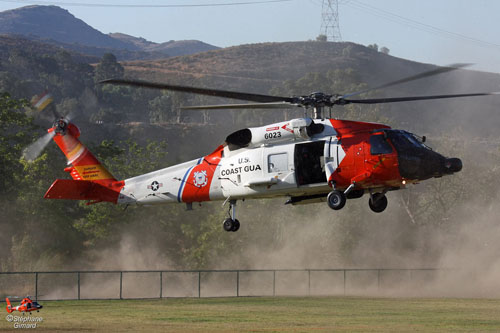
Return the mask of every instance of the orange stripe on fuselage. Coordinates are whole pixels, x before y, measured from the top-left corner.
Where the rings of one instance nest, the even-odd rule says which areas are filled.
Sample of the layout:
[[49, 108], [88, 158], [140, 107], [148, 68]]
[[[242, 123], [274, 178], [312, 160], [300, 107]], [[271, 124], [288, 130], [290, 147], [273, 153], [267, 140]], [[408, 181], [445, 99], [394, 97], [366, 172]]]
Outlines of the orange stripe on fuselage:
[[181, 197], [183, 202], [195, 202], [210, 201], [210, 188], [213, 178], [214, 173], [221, 159], [222, 153], [224, 147], [221, 144], [214, 152], [209, 155], [205, 156], [200, 164], [195, 166], [190, 172], [185, 181], [185, 186]]

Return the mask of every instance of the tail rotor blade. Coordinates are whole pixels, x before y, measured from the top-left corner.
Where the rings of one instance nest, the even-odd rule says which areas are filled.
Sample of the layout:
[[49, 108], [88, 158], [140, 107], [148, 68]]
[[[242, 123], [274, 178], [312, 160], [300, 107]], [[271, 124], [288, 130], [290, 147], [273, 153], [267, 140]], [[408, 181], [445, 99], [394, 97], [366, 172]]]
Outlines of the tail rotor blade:
[[49, 144], [52, 138], [54, 137], [55, 133], [53, 130], [52, 132], [48, 133], [41, 137], [31, 144], [24, 150], [23, 155], [24, 159], [25, 159], [30, 162], [34, 161], [41, 153], [45, 147]]

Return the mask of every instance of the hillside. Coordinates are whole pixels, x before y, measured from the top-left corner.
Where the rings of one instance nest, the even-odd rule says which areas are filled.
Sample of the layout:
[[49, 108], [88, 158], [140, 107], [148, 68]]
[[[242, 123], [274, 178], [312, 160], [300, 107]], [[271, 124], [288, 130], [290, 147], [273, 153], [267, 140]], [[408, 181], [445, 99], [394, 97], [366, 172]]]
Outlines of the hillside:
[[94, 63], [99, 61], [99, 58], [94, 56], [77, 52], [70, 50], [66, 50], [58, 46], [25, 38], [21, 36], [5, 35], [0, 35], [0, 70], [2, 67], [2, 62], [5, 62], [11, 54], [21, 52], [29, 54], [54, 54], [58, 52], [66, 51], [76, 62], [85, 63]]
[[100, 32], [74, 16], [68, 11], [56, 6], [27, 6], [21, 8], [0, 12], [0, 33], [7, 34], [12, 34], [28, 36], [38, 36], [46, 39], [50, 39], [69, 44], [83, 44], [88, 46], [135, 50], [139, 49], [131, 46], [131, 45], [115, 39]]
[[120, 33], [111, 33], [109, 36], [135, 46], [145, 52], [149, 52], [172, 56], [187, 55], [220, 49], [218, 47], [196, 40], [184, 40], [176, 41], [172, 40], [164, 43], [155, 43], [139, 37], [140, 38]]
[[[328, 93], [343, 94], [353, 92], [342, 86], [343, 77], [335, 78], [334, 88], [324, 84], [325, 78], [330, 71], [350, 69], [357, 76], [357, 80], [371, 87], [433, 69], [433, 65], [419, 63], [391, 56], [363, 46], [347, 42], [337, 43], [311, 42], [287, 42], [285, 43], [267, 43], [237, 46], [193, 55], [175, 57], [153, 61], [136, 61], [123, 63], [127, 76], [154, 81], [267, 94], [275, 92], [287, 93], [286, 86], [298, 81], [304, 88], [297, 92], [287, 92], [291, 94], [306, 94], [319, 90]], [[472, 134], [493, 134], [496, 130], [492, 127], [487, 130], [481, 127], [481, 115], [486, 118], [493, 124], [500, 126], [499, 101], [493, 97], [487, 97], [480, 99], [474, 98], [387, 104], [379, 107], [384, 109], [384, 114], [396, 124], [404, 124], [409, 129], [423, 133], [438, 132], [468, 123], [468, 128], [475, 130]], [[460, 70], [374, 92], [376, 97], [427, 95], [496, 91], [500, 83], [500, 75], [469, 70]], [[341, 117], [345, 116], [341, 107], [336, 107], [337, 116]], [[442, 124], [431, 131], [427, 124]], [[314, 73], [314, 80], [306, 76]], [[415, 123], [415, 116], [421, 120]], [[219, 99], [218, 103], [227, 103]], [[214, 115], [219, 111], [212, 111]]]
[[68, 11], [57, 6], [42, 6], [34, 5], [0, 12], [0, 34], [18, 35], [56, 45], [66, 49], [99, 57], [108, 52], [113, 52], [120, 60], [151, 59], [156, 59], [179, 55], [191, 54], [216, 49], [217, 47], [198, 41], [171, 41], [163, 43], [155, 43], [139, 38], [119, 33], [105, 35], [74, 16]]
[[[310, 72], [325, 73], [330, 70], [346, 68], [352, 68], [361, 73], [362, 79], [367, 82], [375, 83], [381, 80], [380, 70], [384, 72], [383, 79], [390, 80], [400, 75], [404, 76], [416, 71], [427, 71], [431, 66], [389, 56], [363, 46], [347, 42], [337, 43], [305, 42], [287, 42], [285, 43], [267, 43], [242, 45], [208, 52], [201, 54], [169, 58], [155, 61], [143, 61], [127, 62], [123, 64], [129, 73], [145, 79], [182, 81], [210, 77], [219, 82], [225, 87], [243, 87], [254, 81], [259, 83], [254, 85], [258, 92], [266, 92], [270, 87], [288, 80], [296, 80]], [[389, 65], [393, 70], [387, 71]]]
[[[130, 75], [146, 79], [163, 80], [190, 80], [210, 77], [228, 87], [246, 86], [240, 81], [259, 81], [259, 91], [267, 91], [269, 86], [289, 80], [296, 80], [309, 73], [325, 73], [331, 70], [351, 68], [360, 75], [360, 80], [372, 86], [435, 68], [432, 64], [425, 64], [391, 56], [361, 45], [347, 42], [334, 43], [314, 42], [285, 42], [283, 43], [268, 43], [241, 45], [193, 55], [175, 57], [152, 61], [136, 61], [123, 63]], [[486, 80], [497, 79], [500, 75], [481, 72], [467, 71], [468, 75], [472, 74]], [[432, 78], [433, 82], [440, 81], [440, 76]], [[422, 88], [429, 87], [426, 83]]]

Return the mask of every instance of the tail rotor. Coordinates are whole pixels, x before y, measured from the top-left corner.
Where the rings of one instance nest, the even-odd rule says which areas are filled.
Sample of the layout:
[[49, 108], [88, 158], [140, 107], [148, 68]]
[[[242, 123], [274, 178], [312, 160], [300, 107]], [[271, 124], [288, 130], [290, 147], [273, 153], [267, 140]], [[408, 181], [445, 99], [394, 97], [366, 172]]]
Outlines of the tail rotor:
[[[24, 149], [23, 153], [23, 157], [26, 161], [31, 162], [38, 158], [46, 147], [52, 140], [57, 133], [63, 134], [71, 120], [75, 117], [76, 111], [74, 110], [70, 112], [64, 117], [59, 114], [53, 106], [49, 108], [54, 116], [55, 120], [52, 126], [48, 131], [48, 133], [39, 138]], [[32, 105], [40, 112], [47, 108], [52, 103], [53, 99], [51, 95], [47, 92], [35, 97], [32, 101]]]

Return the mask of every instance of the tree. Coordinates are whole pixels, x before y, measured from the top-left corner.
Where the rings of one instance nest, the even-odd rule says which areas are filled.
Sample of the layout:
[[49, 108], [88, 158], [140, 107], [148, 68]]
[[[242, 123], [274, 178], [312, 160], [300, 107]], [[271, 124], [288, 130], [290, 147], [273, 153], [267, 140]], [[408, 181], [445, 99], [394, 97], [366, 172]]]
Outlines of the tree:
[[14, 182], [14, 175], [22, 169], [19, 159], [22, 153], [22, 148], [30, 142], [32, 137], [31, 133], [35, 128], [31, 118], [27, 117], [23, 109], [30, 104], [25, 100], [19, 100], [13, 99], [7, 92], [0, 94], [0, 173], [3, 177], [0, 177], [0, 195], [16, 190]]
[[321, 34], [316, 37], [316, 41], [321, 42], [327, 42], [327, 36], [323, 34]]
[[103, 56], [99, 64], [96, 66], [94, 74], [94, 80], [96, 83], [106, 79], [115, 78], [122, 78], [124, 74], [124, 69], [122, 65], [118, 63], [116, 57], [111, 53], [107, 53], [103, 55]]
[[149, 114], [150, 123], [163, 123], [168, 121], [175, 117], [174, 113], [172, 111], [172, 97], [166, 93], [160, 96], [159, 96], [154, 99], [149, 101], [149, 105], [151, 110]]
[[389, 48], [388, 48], [384, 46], [380, 48], [380, 52], [388, 55], [390, 52]]

